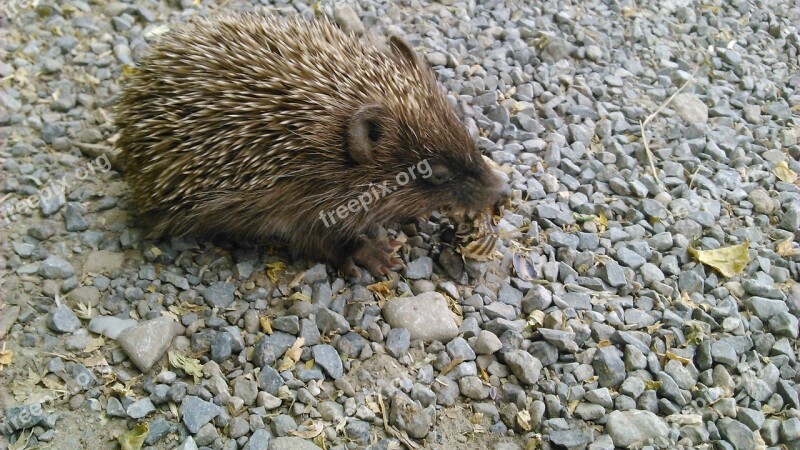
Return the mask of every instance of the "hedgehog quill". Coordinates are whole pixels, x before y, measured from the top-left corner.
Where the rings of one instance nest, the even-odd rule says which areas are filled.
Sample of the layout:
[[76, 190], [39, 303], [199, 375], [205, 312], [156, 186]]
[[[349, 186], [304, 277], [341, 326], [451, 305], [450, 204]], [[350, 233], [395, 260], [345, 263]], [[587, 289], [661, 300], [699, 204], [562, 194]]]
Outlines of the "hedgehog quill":
[[[345, 33], [326, 20], [306, 21], [300, 17], [282, 18], [255, 13], [238, 13], [194, 20], [173, 29], [153, 45], [130, 78], [118, 102], [115, 119], [121, 134], [116, 143], [140, 218], [150, 226], [150, 236], [223, 235], [250, 242], [284, 241], [297, 258], [325, 261], [358, 278], [362, 266], [378, 277], [403, 262], [392, 254], [396, 243], [376, 238], [381, 224], [404, 222], [442, 208], [477, 213], [507, 200], [509, 185], [484, 160], [429, 69], [403, 38], [359, 38]], [[400, 189], [326, 227], [319, 215], [380, 184], [422, 161], [429, 165], [429, 177], [416, 177]]]

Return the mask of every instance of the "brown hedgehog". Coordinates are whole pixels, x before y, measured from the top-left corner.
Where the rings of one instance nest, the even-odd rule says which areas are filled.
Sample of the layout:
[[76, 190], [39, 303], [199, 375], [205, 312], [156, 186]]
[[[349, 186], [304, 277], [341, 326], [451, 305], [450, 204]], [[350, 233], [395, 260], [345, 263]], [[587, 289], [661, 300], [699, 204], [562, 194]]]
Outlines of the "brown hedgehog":
[[392, 256], [394, 244], [374, 238], [381, 224], [401, 222], [444, 208], [478, 212], [507, 199], [510, 190], [502, 177], [487, 165], [429, 70], [405, 41], [394, 36], [386, 41], [356, 38], [343, 32], [326, 20], [306, 21], [301, 18], [281, 18], [253, 13], [237, 13], [210, 19], [197, 19], [172, 31], [152, 47], [131, 78], [118, 103], [116, 122], [122, 133], [117, 143], [136, 205], [156, 236], [189, 234], [205, 236], [221, 234], [252, 242], [280, 239], [288, 245], [296, 256], [329, 262], [357, 277], [361, 265], [378, 277], [402, 261]]

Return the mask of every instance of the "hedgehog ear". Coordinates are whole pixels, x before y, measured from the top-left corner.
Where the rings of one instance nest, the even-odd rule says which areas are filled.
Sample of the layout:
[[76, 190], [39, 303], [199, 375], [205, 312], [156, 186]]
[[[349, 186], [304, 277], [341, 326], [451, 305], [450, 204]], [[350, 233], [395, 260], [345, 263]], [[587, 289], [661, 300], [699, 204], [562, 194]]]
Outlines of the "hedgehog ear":
[[385, 115], [384, 107], [377, 105], [367, 105], [358, 109], [349, 120], [347, 132], [348, 151], [351, 157], [359, 164], [364, 164], [370, 162], [375, 148], [384, 136], [384, 125], [381, 120]]
[[389, 43], [393, 53], [397, 56], [410, 62], [413, 64], [418, 64], [418, 56], [416, 52], [410, 45], [406, 40], [398, 36], [391, 36], [389, 39]]

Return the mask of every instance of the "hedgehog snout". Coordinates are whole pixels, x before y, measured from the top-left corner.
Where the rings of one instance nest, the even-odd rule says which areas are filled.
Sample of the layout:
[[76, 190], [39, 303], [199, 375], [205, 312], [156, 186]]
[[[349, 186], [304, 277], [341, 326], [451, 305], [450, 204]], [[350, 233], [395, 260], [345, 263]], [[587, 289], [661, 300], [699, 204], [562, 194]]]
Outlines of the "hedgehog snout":
[[491, 174], [492, 180], [489, 186], [490, 196], [492, 200], [492, 206], [495, 210], [499, 208], [499, 206], [505, 204], [510, 199], [512, 195], [508, 178], [506, 174], [496, 169], [492, 169]]

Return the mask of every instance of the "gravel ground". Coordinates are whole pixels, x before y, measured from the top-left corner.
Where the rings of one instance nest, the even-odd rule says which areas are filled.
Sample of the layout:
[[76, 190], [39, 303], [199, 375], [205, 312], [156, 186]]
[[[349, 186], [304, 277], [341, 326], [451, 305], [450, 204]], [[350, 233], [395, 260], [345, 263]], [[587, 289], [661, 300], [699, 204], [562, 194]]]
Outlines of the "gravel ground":
[[[798, 362], [800, 174], [800, 73], [798, 69], [800, 8], [790, 0], [541, 1], [365, 1], [346, 6], [276, 2], [278, 13], [328, 14], [346, 30], [401, 34], [423, 54], [447, 89], [482, 150], [507, 172], [516, 196], [499, 223], [499, 256], [484, 263], [462, 258], [452, 245], [453, 224], [439, 215], [391, 230], [408, 238], [400, 253], [408, 265], [392, 283], [348, 282], [323, 265], [307, 267], [287, 263], [285, 249], [258, 249], [187, 239], [147, 242], [133, 225], [126, 185], [104, 154], [116, 137], [111, 117], [121, 78], [169, 25], [200, 14], [245, 6], [235, 0], [219, 6], [207, 0], [51, 1], [8, 0], [2, 3], [0, 82], [0, 401], [0, 448], [114, 448], [117, 437], [129, 433], [145, 435], [144, 448], [225, 449], [484, 448], [498, 450], [545, 448], [800, 448], [800, 412]], [[722, 263], [743, 262], [729, 271], [699, 262], [702, 250], [740, 249], [739, 257], [724, 256]]]

